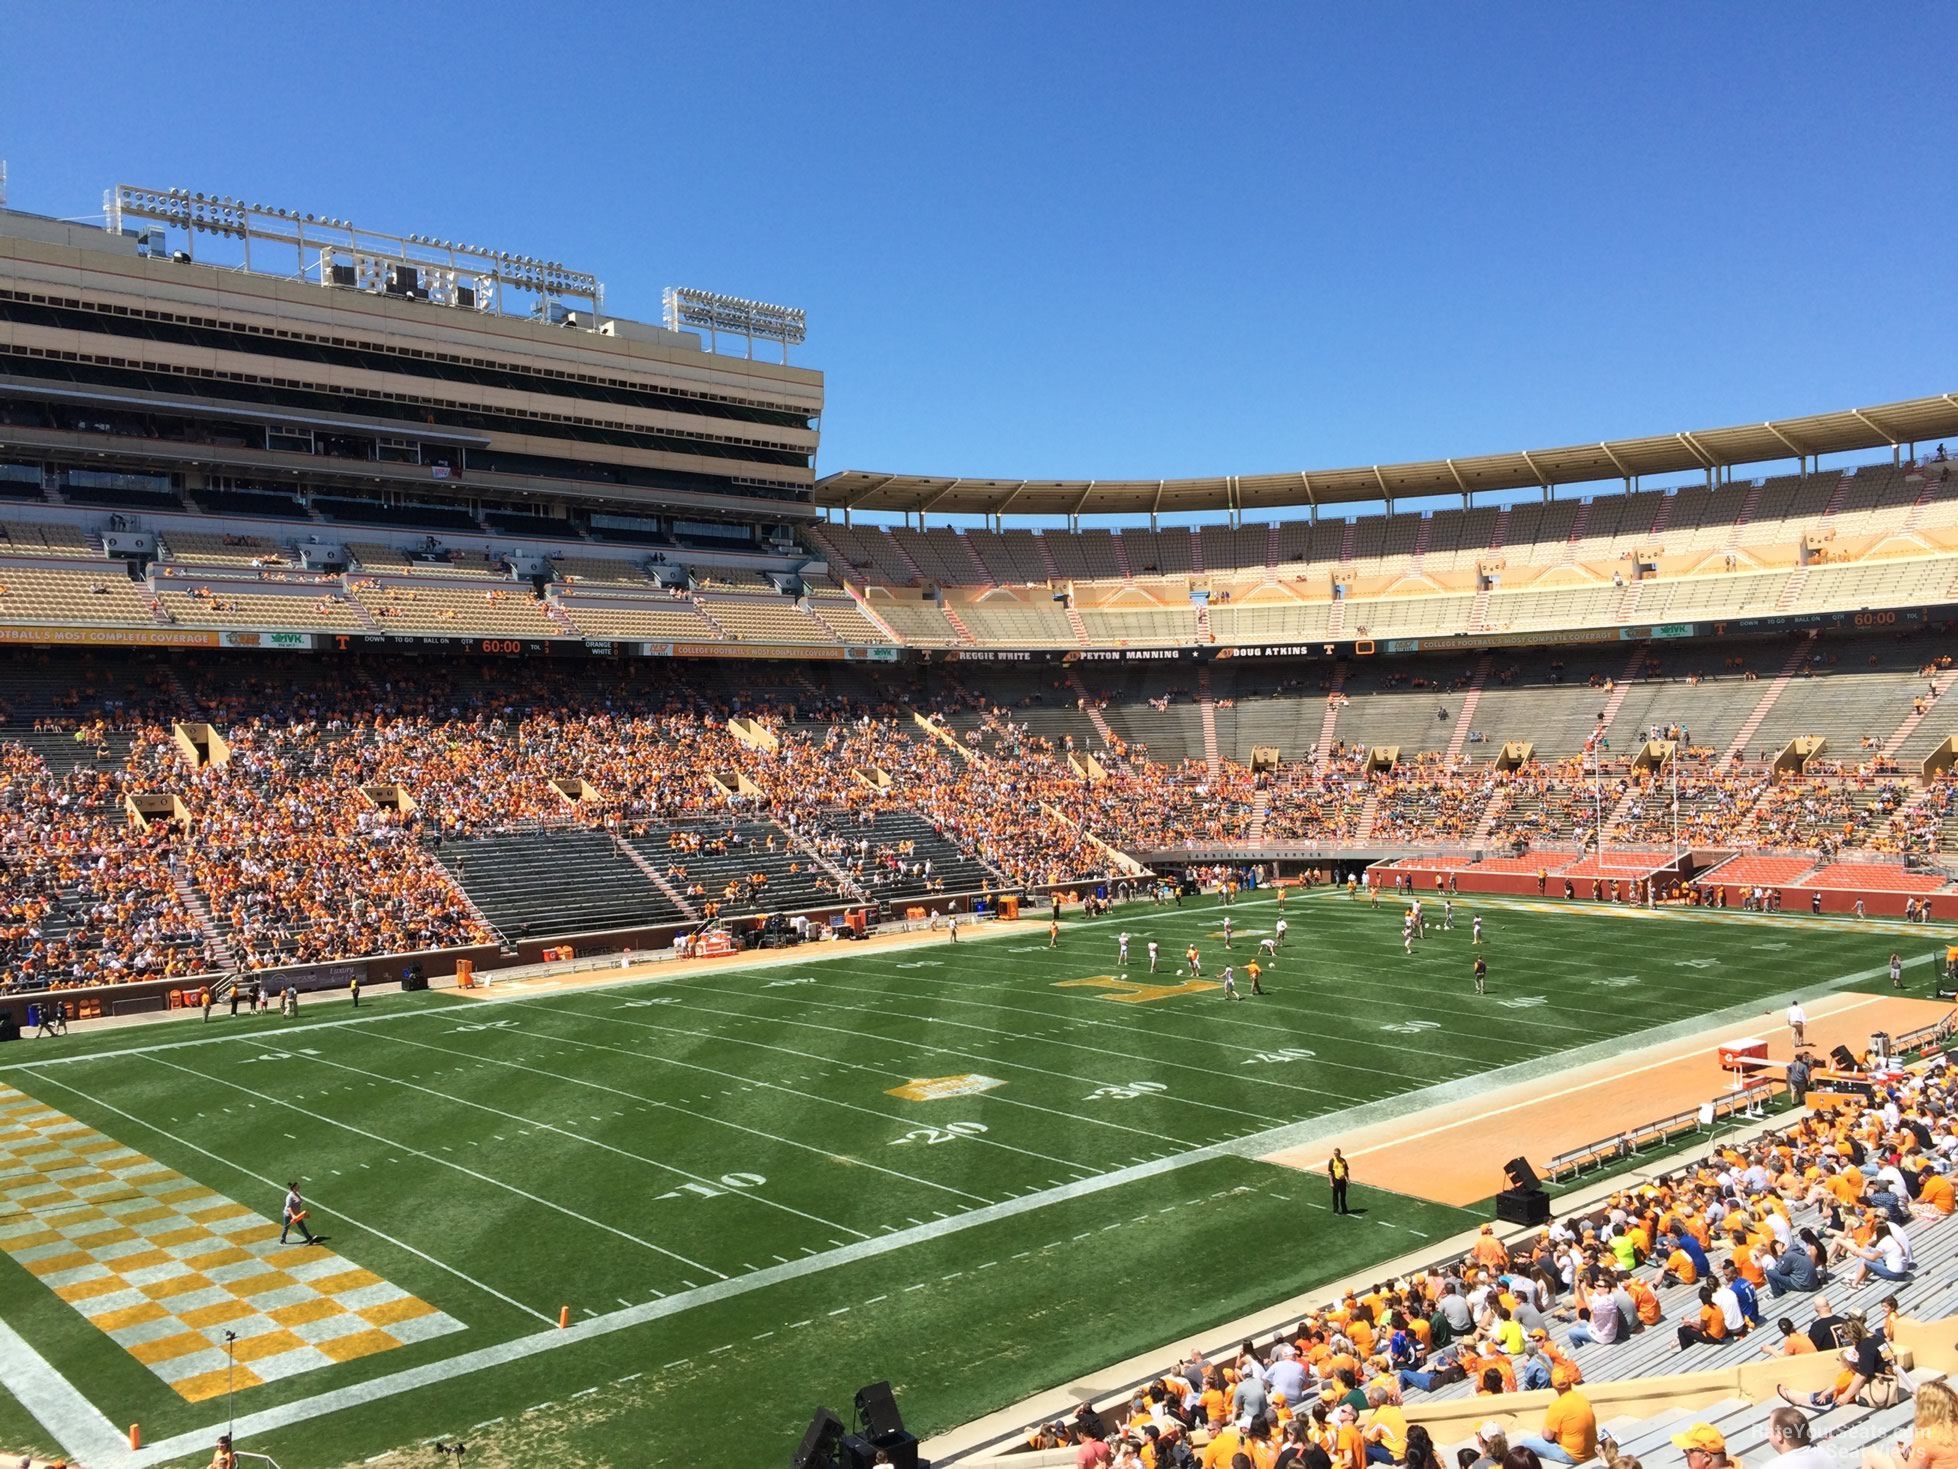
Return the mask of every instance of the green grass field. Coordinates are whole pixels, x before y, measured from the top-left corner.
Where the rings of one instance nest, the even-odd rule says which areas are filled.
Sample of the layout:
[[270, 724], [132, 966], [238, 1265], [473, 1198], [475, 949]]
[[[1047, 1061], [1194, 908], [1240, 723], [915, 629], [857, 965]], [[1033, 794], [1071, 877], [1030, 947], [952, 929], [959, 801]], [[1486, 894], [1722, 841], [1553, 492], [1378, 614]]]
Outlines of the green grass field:
[[[1324, 894], [1287, 903], [1290, 937], [1261, 998], [1231, 1005], [1212, 990], [1123, 1003], [1107, 985], [1067, 983], [1116, 975], [1116, 932], [1133, 931], [1131, 977], [1146, 984], [1146, 940], [1162, 944], [1164, 986], [1193, 938], [1216, 976], [1220, 911], [1212, 901], [1065, 923], [1060, 947], [1009, 934], [911, 950], [804, 949], [772, 963], [557, 997], [476, 1002], [441, 993], [308, 1008], [297, 1021], [244, 1017], [25, 1042], [0, 1050], [0, 1081], [273, 1220], [286, 1178], [302, 1176], [331, 1251], [454, 1318], [462, 1329], [248, 1388], [236, 1396], [240, 1433], [284, 1466], [354, 1464], [388, 1452], [432, 1463], [425, 1439], [465, 1435], [475, 1464], [553, 1456], [578, 1464], [744, 1466], [786, 1457], [818, 1401], [847, 1413], [855, 1387], [888, 1376], [920, 1437], [1462, 1229], [1481, 1215], [1356, 1187], [1365, 1215], [1334, 1224], [1320, 1180], [1254, 1161], [1255, 1155], [1368, 1115], [1566, 1064], [1572, 1052], [1719, 1011], [1873, 980], [1892, 946], [1914, 959], [1910, 990], [1928, 994], [1932, 934], [1824, 921], [1483, 901], [1491, 994], [1471, 997], [1467, 918], [1403, 956], [1396, 912]], [[0, 1314], [20, 1343], [0, 1346], [0, 1372], [67, 1382], [117, 1430], [140, 1421], [153, 1463], [204, 1463], [226, 1398], [190, 1402], [10, 1255], [0, 1259]], [[55, 1447], [18, 1405], [0, 1403], [0, 1448]], [[1235, 906], [1240, 965], [1276, 915], [1268, 898]], [[933, 1101], [892, 1095], [919, 1078], [974, 1078]], [[0, 1238], [44, 1221], [18, 1203], [0, 1211]]]

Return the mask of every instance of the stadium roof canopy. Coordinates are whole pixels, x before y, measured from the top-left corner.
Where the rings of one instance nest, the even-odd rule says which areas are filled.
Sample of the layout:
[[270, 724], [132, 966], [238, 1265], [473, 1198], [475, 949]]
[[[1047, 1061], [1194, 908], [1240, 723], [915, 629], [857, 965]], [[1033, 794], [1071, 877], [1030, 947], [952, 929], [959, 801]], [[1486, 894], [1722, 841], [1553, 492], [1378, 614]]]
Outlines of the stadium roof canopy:
[[1844, 410], [1769, 422], [1561, 447], [1388, 465], [1173, 480], [1013, 480], [893, 474], [848, 470], [822, 477], [814, 488], [818, 506], [860, 510], [985, 515], [1059, 515], [1140, 514], [1341, 504], [1599, 482], [1660, 474], [1717, 470], [1734, 466], [1958, 438], [1958, 394], [1945, 394], [1870, 408]]

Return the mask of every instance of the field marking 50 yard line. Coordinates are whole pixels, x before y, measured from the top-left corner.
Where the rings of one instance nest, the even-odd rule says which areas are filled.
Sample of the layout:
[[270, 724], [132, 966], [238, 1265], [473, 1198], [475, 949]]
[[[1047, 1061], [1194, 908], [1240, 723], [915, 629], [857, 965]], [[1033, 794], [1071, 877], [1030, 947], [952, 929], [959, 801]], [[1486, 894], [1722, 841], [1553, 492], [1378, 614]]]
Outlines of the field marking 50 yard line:
[[[990, 1093], [987, 1097], [988, 1105], [1016, 1107], [1062, 1117], [1072, 1121], [1145, 1136], [1159, 1142], [1165, 1140], [1189, 1145], [1186, 1140], [1174, 1137], [1157, 1128], [1134, 1127], [1103, 1118], [1085, 1116], [1060, 1109]], [[644, 1021], [614, 1020], [609, 1022], [660, 1032], [749, 1046], [778, 1052], [807, 1060], [834, 1063], [834, 1057], [799, 1051], [765, 1042], [753, 1041], [740, 1036], [712, 1031], [702, 1031]], [[891, 1038], [876, 1038], [888, 1040], [890, 1044], [919, 1051], [978, 1061], [993, 1066], [1015, 1066], [1019, 1069], [1084, 1084], [1094, 1084], [1092, 1079], [1068, 1073], [1051, 1072], [1040, 1068], [921, 1041], [904, 1041]], [[790, 1018], [779, 1022], [748, 1014], [695, 1006], [686, 1008], [695, 1013], [773, 1025], [784, 1024], [807, 1030], [824, 1031], [860, 1041], [869, 1038], [862, 1032]], [[587, 1021], [600, 1021], [602, 1017], [546, 1005], [538, 1001], [521, 1001], [520, 1008], [541, 1010]], [[855, 1069], [863, 1069], [887, 1079], [902, 1078], [902, 1073], [845, 1063]], [[1076, 1168], [1088, 1166], [1042, 1154], [1032, 1153]], [[863, 1110], [851, 1104], [826, 1099], [837, 1105]], [[988, 1140], [984, 1136], [972, 1138], [973, 1142], [983, 1144]], [[1241, 1109], [1224, 1109], [1241, 1116]], [[590, 1045], [594, 1042], [571, 1042]], [[554, 1035], [554, 1039], [571, 1039]]]
[[[914, 1126], [916, 1118], [887, 1112], [811, 1092], [802, 1092], [782, 1084], [612, 1044], [586, 1040], [549, 1031], [539, 1033], [561, 1043], [624, 1055], [640, 1061], [651, 1060], [746, 1083], [799, 1098], [871, 1116], [900, 1127]], [[837, 1062], [835, 1058], [711, 1031], [699, 1031], [641, 1021], [610, 1019], [547, 1005], [540, 1001], [523, 1001], [520, 1007], [588, 1022], [600, 1022], [762, 1049], [810, 1061]], [[968, 1138], [973, 1145], [988, 1146], [1077, 1170], [1090, 1166], [1067, 1158], [1009, 1144], [984, 1134]], [[846, 1069], [864, 1072], [882, 1081], [899, 1078], [901, 1073], [856, 1062], [841, 1061]], [[1025, 1102], [1016, 1105], [1081, 1121], [1093, 1121]], [[707, 1014], [721, 1014], [726, 1012], [700, 1011]]]
[[[881, 1016], [926, 1025], [946, 1025], [1006, 1041], [1036, 1043], [1089, 1052], [1101, 1057], [1116, 1057], [1146, 1065], [1196, 1071], [1216, 1080], [1218, 1074], [1211, 1068], [1127, 1052], [981, 1025], [949, 1018], [878, 1010], [871, 1006], [826, 1002], [799, 997], [760, 995], [749, 997], [856, 1015]], [[826, 1025], [794, 1016], [767, 1018], [750, 1011], [729, 1011], [697, 1004], [686, 1007], [691, 1011], [732, 1019], [829, 1032], [861, 1040], [876, 1040], [902, 1047], [910, 1047], [1083, 1084], [1119, 1084], [1118, 1080], [1056, 1071], [1027, 1062], [857, 1029]], [[1277, 1087], [1348, 1102], [1349, 1094], [1293, 1083], [1272, 1082]], [[1242, 1116], [1243, 1107], [1184, 1098], [1177, 1103]], [[1076, 1116], [1073, 1121], [1100, 1121]], [[1055, 1015], [1052, 1020], [1069, 1020], [1067, 1016]], [[869, 995], [882, 992], [858, 990]], [[852, 986], [830, 986], [849, 990]]]

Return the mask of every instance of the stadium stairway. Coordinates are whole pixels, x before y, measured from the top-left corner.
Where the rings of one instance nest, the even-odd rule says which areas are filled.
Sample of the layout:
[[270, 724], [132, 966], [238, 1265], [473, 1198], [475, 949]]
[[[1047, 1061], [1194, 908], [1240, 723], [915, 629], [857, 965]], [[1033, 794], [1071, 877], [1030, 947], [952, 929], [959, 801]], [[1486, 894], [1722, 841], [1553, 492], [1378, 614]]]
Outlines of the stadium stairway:
[[1796, 675], [1811, 655], [1817, 630], [1811, 628], [1805, 637], [1800, 638], [1785, 660], [1780, 670], [1736, 732], [1722, 757], [1725, 762], [1731, 762], [1743, 755], [1748, 744]]
[[218, 925], [203, 894], [191, 880], [186, 869], [181, 864], [172, 862], [171, 875], [172, 884], [179, 898], [194, 916], [208, 938], [210, 951], [223, 973], [234, 980], [243, 966], [240, 957], [230, 941], [229, 929]]
[[1221, 758], [1217, 731], [1216, 708], [1212, 693], [1209, 669], [1204, 666], [1199, 668], [1198, 681], [1205, 758], [1211, 780], [1215, 782], [1221, 775]]
[[1473, 716], [1480, 701], [1482, 691], [1493, 668], [1493, 654], [1485, 652], [1476, 663], [1462, 704], [1455, 716], [1455, 727], [1444, 756], [1446, 765], [1453, 767], [1459, 760], [1471, 729]]
[[1069, 682], [1080, 698], [1083, 711], [1103, 744], [1104, 748], [1112, 749], [1117, 742], [1114, 733], [1090, 692], [1073, 665], [1069, 665]]
[[1335, 736], [1346, 674], [1346, 664], [1342, 662], [1335, 667], [1317, 742], [1312, 753], [1312, 763], [1315, 769], [1323, 768], [1330, 758]]
[[1882, 754], [1893, 757], [1915, 731], [1941, 704], [1958, 678], [1958, 664], [1949, 669], [1939, 672], [1931, 682], [1937, 697], [1921, 711], [1914, 708], [1903, 720], [1884, 743]]
[[973, 633], [969, 625], [961, 618], [956, 609], [950, 602], [941, 603], [940, 609], [946, 620], [952, 627], [960, 642], [968, 646], [974, 645], [979, 641]]
[[[685, 880], [661, 879], [659, 887], [669, 893], [699, 885], [706, 893], [684, 900], [690, 903], [715, 902], [722, 917], [778, 912], [785, 913], [836, 905], [841, 899], [826, 870], [819, 867], [771, 821], [724, 817], [657, 824], [624, 839], [638, 868], [680, 866]], [[683, 850], [670, 844], [679, 832], [699, 837], [703, 845], [697, 850]]]
[[1637, 679], [1646, 657], [1649, 644], [1639, 643], [1634, 646], [1615, 684], [1600, 713], [1595, 732], [1601, 737], [1607, 736], [1612, 724], [1628, 695], [1633, 682]]
[[610, 834], [616, 849], [644, 873], [648, 880], [661, 890], [690, 921], [698, 921], [701, 915], [696, 907], [680, 892], [674, 888], [661, 871], [647, 861], [641, 853], [614, 832]]

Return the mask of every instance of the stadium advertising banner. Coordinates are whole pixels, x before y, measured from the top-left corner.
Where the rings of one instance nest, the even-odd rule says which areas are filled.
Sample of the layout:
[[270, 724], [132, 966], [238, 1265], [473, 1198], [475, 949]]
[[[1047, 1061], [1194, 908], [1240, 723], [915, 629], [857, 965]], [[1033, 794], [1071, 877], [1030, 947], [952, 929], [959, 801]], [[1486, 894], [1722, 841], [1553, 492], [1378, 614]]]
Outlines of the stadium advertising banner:
[[920, 650], [920, 656], [927, 661], [954, 662], [1007, 662], [1036, 663], [1193, 661], [1216, 650], [1189, 648], [1112, 648], [1018, 650], [961, 648]]
[[285, 631], [270, 632], [226, 631], [220, 634], [220, 645], [227, 648], [248, 648], [268, 650], [311, 650], [314, 645], [314, 636], [309, 633]]
[[0, 644], [31, 645], [64, 644], [128, 647], [220, 647], [219, 632], [166, 628], [99, 627], [0, 625]]
[[714, 643], [647, 644], [649, 649], [669, 649], [665, 656], [684, 658], [738, 659], [784, 659], [830, 661], [842, 661], [845, 656], [844, 647], [831, 645], [787, 646], [754, 645], [743, 643], [722, 644]]

